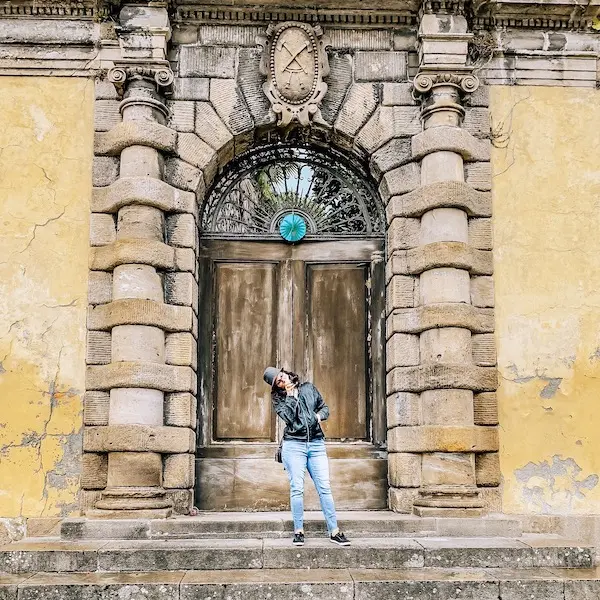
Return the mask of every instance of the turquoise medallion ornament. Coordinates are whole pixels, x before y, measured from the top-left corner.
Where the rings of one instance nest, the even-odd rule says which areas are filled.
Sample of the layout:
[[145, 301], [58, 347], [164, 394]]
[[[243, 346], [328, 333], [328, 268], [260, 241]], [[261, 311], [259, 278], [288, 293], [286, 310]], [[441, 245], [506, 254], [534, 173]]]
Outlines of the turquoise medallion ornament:
[[282, 238], [289, 242], [298, 242], [306, 235], [307, 227], [304, 219], [299, 214], [288, 214], [281, 220], [279, 229]]

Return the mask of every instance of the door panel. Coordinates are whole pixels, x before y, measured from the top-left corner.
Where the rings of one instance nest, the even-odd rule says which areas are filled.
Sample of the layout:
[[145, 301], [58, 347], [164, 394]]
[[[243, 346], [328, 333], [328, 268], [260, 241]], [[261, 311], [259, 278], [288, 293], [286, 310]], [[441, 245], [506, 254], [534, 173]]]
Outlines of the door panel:
[[307, 332], [308, 378], [312, 380], [320, 391], [331, 411], [330, 419], [323, 426], [328, 439], [347, 439], [362, 440], [368, 437], [367, 405], [368, 401], [367, 380], [366, 325], [367, 321], [366, 280], [367, 271], [362, 265], [308, 265], [308, 315]]
[[216, 314], [216, 381], [214, 413], [214, 438], [222, 440], [256, 440], [269, 441], [274, 439], [274, 418], [271, 407], [270, 391], [261, 378], [266, 365], [275, 364], [277, 351], [276, 311], [277, 305], [276, 280], [276, 265], [267, 263], [217, 263], [215, 291], [217, 295]]

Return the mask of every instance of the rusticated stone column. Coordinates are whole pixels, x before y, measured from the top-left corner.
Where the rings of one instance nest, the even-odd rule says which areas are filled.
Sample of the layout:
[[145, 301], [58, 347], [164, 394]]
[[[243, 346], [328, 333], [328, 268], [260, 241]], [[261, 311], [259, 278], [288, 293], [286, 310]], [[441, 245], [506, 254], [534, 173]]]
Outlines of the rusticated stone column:
[[[496, 451], [498, 442], [496, 428], [476, 426], [474, 419], [474, 393], [495, 390], [496, 369], [475, 363], [471, 333], [493, 332], [492, 312], [473, 307], [471, 300], [471, 275], [492, 275], [492, 256], [489, 250], [480, 250], [470, 246], [469, 215], [487, 214], [490, 207], [489, 197], [465, 184], [464, 161], [489, 161], [489, 141], [476, 138], [461, 127], [465, 115], [464, 98], [478, 88], [478, 81], [466, 64], [469, 36], [465, 17], [458, 14], [422, 14], [420, 26], [420, 69], [413, 83], [415, 92], [422, 100], [421, 114], [423, 131], [412, 138], [412, 159], [420, 162], [420, 188], [390, 200], [388, 217], [405, 213], [420, 217], [416, 247], [407, 251], [392, 251], [388, 265], [388, 277], [412, 279], [415, 290], [412, 309], [394, 311], [388, 321], [388, 348], [395, 352], [397, 365], [388, 375], [388, 389], [398, 395], [395, 402], [412, 415], [404, 421], [411, 426], [395, 427], [389, 430], [390, 476], [391, 483], [419, 490], [412, 496], [413, 511], [420, 516], [477, 516], [483, 512], [484, 504], [477, 487], [476, 470], [476, 453]], [[394, 509], [394, 493], [391, 489], [391, 502]]]
[[[176, 235], [165, 236], [185, 214], [193, 233], [197, 206], [194, 194], [177, 189], [163, 181], [164, 152], [175, 152], [178, 133], [166, 126], [168, 111], [162, 95], [174, 79], [166, 58], [166, 43], [170, 31], [165, 8], [126, 6], [121, 11], [120, 41], [125, 58], [109, 71], [108, 78], [121, 93], [120, 112], [123, 120], [105, 133], [97, 133], [95, 148], [96, 155], [119, 157], [119, 177], [108, 186], [94, 188], [92, 221], [117, 232], [92, 241], [91, 272], [109, 272], [112, 283], [109, 301], [93, 307], [89, 314], [89, 355], [97, 356], [97, 340], [104, 340], [106, 360], [94, 360], [88, 369], [86, 401], [97, 407], [104, 396], [108, 415], [103, 419], [98, 415], [84, 433], [85, 462], [105, 469], [105, 475], [96, 487], [102, 489], [93, 509], [86, 511], [87, 516], [121, 518], [133, 517], [160, 518], [171, 514], [174, 503], [164, 487], [181, 489], [186, 494], [193, 485], [193, 457], [195, 439], [189, 417], [182, 423], [173, 423], [173, 405], [180, 399], [191, 405], [196, 387], [195, 364], [194, 316], [192, 307], [165, 303], [165, 290], [176, 273], [195, 275], [194, 249], [177, 247]], [[183, 502], [191, 505], [191, 496]]]

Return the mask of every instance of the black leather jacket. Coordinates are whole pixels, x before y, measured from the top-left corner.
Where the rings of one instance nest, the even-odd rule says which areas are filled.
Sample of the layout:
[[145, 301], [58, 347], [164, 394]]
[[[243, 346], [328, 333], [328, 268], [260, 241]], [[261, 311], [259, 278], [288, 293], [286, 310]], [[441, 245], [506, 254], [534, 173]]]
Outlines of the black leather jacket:
[[311, 383], [306, 382], [300, 385], [298, 389], [298, 398], [288, 395], [282, 390], [273, 390], [272, 399], [273, 406], [278, 416], [282, 418], [286, 424], [284, 435], [284, 440], [308, 441], [325, 438], [317, 417], [318, 412], [322, 422], [329, 417], [329, 410], [317, 388]]

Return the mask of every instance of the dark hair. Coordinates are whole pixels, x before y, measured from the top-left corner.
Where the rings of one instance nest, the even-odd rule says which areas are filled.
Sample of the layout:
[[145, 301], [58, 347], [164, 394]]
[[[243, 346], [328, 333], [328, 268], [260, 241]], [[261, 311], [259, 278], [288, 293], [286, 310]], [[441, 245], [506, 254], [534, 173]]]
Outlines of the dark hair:
[[[280, 372], [287, 374], [289, 376], [292, 383], [297, 386], [301, 383], [298, 375], [296, 373], [282, 369]], [[272, 397], [279, 395], [285, 394], [285, 390], [282, 389], [275, 385], [274, 382], [272, 389]]]

